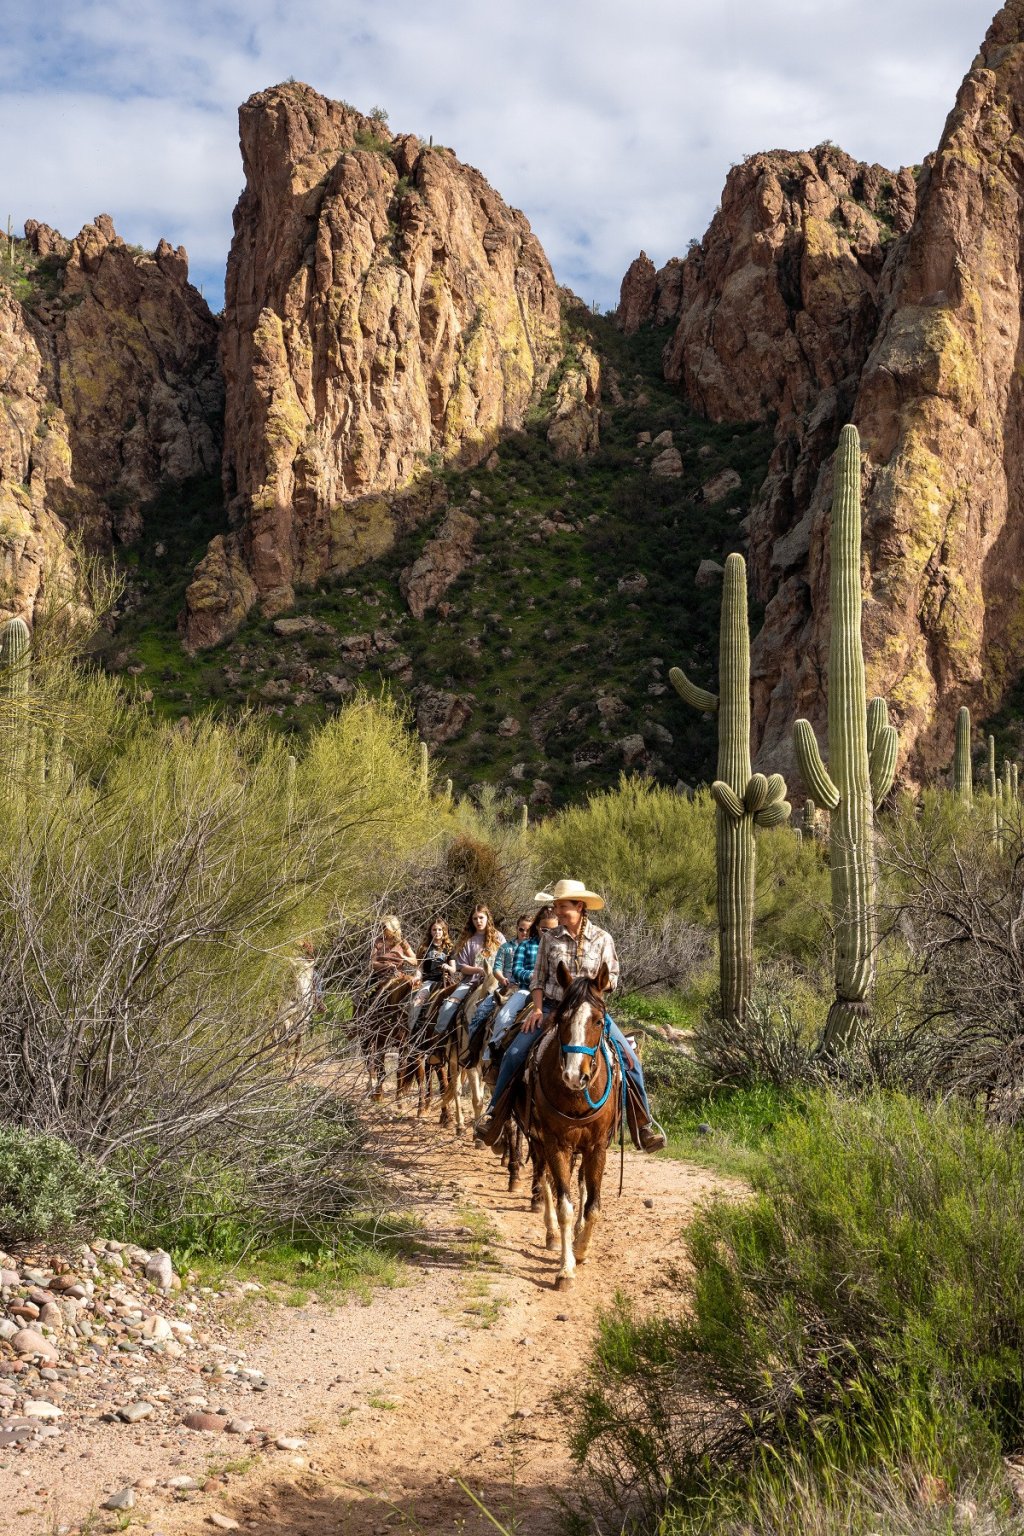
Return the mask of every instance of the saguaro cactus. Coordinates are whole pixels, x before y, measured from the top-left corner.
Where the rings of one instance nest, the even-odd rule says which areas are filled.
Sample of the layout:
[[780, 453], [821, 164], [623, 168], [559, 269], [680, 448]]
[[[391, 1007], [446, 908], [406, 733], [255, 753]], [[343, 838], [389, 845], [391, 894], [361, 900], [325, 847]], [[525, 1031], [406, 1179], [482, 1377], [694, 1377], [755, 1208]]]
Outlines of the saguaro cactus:
[[29, 740], [28, 701], [30, 681], [30, 632], [22, 618], [13, 618], [0, 627], [0, 792], [7, 801], [20, 798], [24, 791]]
[[971, 720], [969, 707], [963, 706], [958, 712], [956, 724], [956, 732], [954, 756], [954, 792], [961, 802], [969, 806], [973, 804], [973, 772], [971, 756]]
[[711, 789], [716, 806], [717, 901], [720, 941], [720, 976], [723, 1011], [733, 1022], [743, 1022], [752, 980], [755, 865], [754, 825], [768, 827], [783, 823], [791, 812], [782, 775], [752, 774], [750, 755], [750, 653], [745, 564], [741, 555], [731, 553], [725, 563], [720, 634], [720, 696], [693, 685], [680, 668], [671, 668], [669, 678], [683, 699], [698, 710], [718, 715], [718, 776]]
[[419, 766], [421, 786], [425, 794], [429, 787], [429, 748], [425, 741], [421, 740], [419, 744]]
[[810, 721], [799, 719], [794, 726], [794, 744], [802, 778], [815, 797], [830, 813], [830, 862], [833, 911], [836, 933], [835, 994], [822, 1039], [822, 1051], [830, 1052], [848, 1042], [869, 1013], [875, 970], [876, 923], [875, 904], [874, 812], [891, 787], [895, 773], [899, 741], [884, 699], [875, 698], [867, 705], [861, 630], [862, 601], [860, 579], [861, 539], [859, 435], [850, 424], [842, 430], [835, 460], [835, 486], [832, 506], [830, 595], [831, 621], [828, 680], [829, 770], [825, 769]]

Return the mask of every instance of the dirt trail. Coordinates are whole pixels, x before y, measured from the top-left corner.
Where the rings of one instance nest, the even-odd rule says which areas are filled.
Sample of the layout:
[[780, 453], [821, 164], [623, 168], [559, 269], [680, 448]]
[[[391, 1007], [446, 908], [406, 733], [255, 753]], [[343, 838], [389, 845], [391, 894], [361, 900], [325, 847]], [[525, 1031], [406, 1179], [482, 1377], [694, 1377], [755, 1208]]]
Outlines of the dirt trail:
[[[399, 1530], [476, 1536], [494, 1529], [456, 1482], [460, 1477], [505, 1526], [523, 1536], [545, 1536], [556, 1527], [559, 1497], [571, 1501], [574, 1475], [551, 1394], [570, 1383], [593, 1334], [597, 1312], [618, 1289], [653, 1307], [683, 1258], [681, 1232], [697, 1205], [726, 1182], [681, 1162], [627, 1153], [624, 1196], [617, 1200], [618, 1158], [610, 1159], [601, 1220], [588, 1261], [568, 1293], [553, 1290], [559, 1256], [545, 1249], [542, 1218], [528, 1212], [528, 1192], [506, 1194], [504, 1173], [494, 1155], [410, 1115], [395, 1115], [388, 1130], [397, 1179], [423, 1227], [417, 1255], [401, 1288], [375, 1290], [367, 1304], [289, 1306], [256, 1300], [240, 1319], [222, 1310], [206, 1351], [182, 1364], [172, 1404], [157, 1418], [131, 1425], [103, 1421], [104, 1395], [55, 1439], [0, 1464], [0, 1529], [8, 1536], [123, 1530], [126, 1519], [156, 1536], [208, 1536], [218, 1521], [234, 1520], [251, 1536], [359, 1536]], [[252, 1436], [198, 1433], [182, 1426], [183, 1404], [196, 1403], [256, 1422]], [[265, 1374], [270, 1389], [256, 1394], [233, 1378], [207, 1374], [211, 1362], [228, 1355]], [[123, 1515], [99, 1512], [105, 1498], [131, 1485], [135, 1506]], [[201, 1492], [174, 1492], [170, 1482], [185, 1477], [204, 1487]], [[133, 1381], [129, 1356], [114, 1373]]]
[[624, 1197], [617, 1199], [618, 1161], [609, 1167], [602, 1219], [589, 1260], [569, 1293], [553, 1290], [558, 1257], [545, 1249], [541, 1216], [530, 1214], [523, 1194], [507, 1195], [502, 1171], [493, 1155], [410, 1119], [402, 1122], [401, 1177], [410, 1183], [433, 1255], [401, 1291], [377, 1295], [368, 1308], [349, 1307], [318, 1315], [318, 1347], [333, 1363], [334, 1383], [312, 1416], [319, 1422], [302, 1469], [267, 1463], [215, 1506], [204, 1498], [204, 1512], [173, 1508], [153, 1523], [169, 1534], [200, 1532], [212, 1506], [234, 1518], [253, 1536], [363, 1536], [390, 1530], [476, 1534], [494, 1529], [458, 1485], [459, 1476], [500, 1520], [524, 1536], [544, 1536], [555, 1529], [559, 1497], [571, 1500], [573, 1472], [550, 1396], [570, 1380], [593, 1332], [596, 1313], [618, 1289], [652, 1307], [682, 1258], [681, 1230], [697, 1206], [724, 1183], [707, 1172], [676, 1161], [627, 1154]]

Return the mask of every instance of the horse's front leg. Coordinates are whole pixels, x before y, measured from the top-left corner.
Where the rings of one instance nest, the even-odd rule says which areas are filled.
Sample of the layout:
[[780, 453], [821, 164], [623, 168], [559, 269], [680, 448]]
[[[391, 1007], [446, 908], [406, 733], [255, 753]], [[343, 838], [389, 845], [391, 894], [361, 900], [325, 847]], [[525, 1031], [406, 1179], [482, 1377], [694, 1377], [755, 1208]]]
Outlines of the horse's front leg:
[[603, 1140], [591, 1146], [583, 1156], [580, 1173], [581, 1214], [574, 1247], [574, 1252], [577, 1263], [584, 1263], [599, 1217], [601, 1189], [607, 1154], [607, 1148]]
[[561, 1266], [555, 1284], [557, 1290], [570, 1286], [575, 1276], [576, 1260], [573, 1248], [574, 1209], [571, 1194], [570, 1154], [561, 1146], [545, 1148], [548, 1171], [557, 1205], [557, 1215], [561, 1246]]

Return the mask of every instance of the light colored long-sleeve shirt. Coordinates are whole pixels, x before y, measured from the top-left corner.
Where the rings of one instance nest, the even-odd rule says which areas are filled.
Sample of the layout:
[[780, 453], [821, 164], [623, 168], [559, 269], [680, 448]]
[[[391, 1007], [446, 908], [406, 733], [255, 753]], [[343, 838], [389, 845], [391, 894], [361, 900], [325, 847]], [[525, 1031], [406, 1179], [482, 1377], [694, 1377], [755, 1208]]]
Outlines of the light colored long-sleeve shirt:
[[558, 962], [563, 961], [574, 978], [580, 974], [596, 978], [603, 962], [607, 965], [612, 991], [618, 985], [620, 966], [611, 934], [596, 926], [587, 916], [575, 940], [566, 928], [561, 926], [543, 933], [530, 985], [531, 990], [540, 990], [545, 1000], [560, 1002], [565, 990], [557, 978]]

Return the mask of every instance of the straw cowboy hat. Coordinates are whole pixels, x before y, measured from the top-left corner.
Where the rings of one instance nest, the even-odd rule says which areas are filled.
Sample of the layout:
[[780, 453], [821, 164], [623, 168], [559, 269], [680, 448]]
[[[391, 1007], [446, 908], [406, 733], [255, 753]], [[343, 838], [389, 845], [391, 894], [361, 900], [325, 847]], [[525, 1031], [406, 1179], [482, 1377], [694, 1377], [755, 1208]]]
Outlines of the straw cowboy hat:
[[536, 894], [535, 901], [539, 904], [550, 904], [562, 900], [584, 903], [588, 910], [602, 910], [605, 904], [602, 897], [586, 889], [581, 881], [564, 879], [557, 882], [551, 891], [541, 891]]

